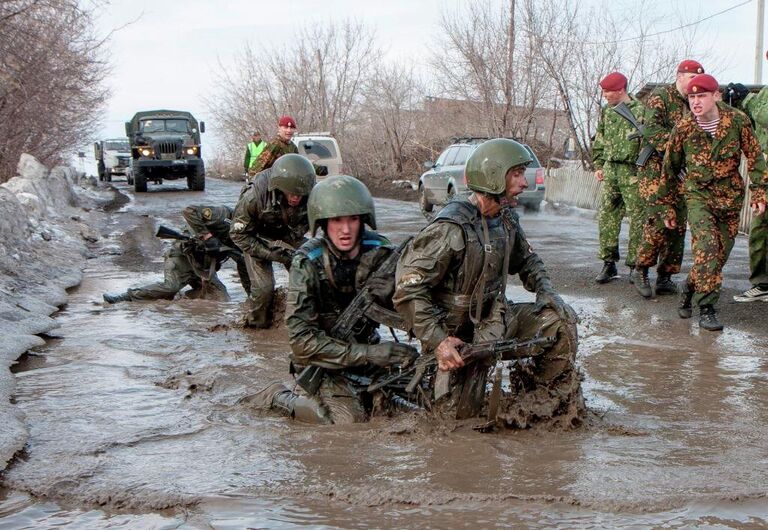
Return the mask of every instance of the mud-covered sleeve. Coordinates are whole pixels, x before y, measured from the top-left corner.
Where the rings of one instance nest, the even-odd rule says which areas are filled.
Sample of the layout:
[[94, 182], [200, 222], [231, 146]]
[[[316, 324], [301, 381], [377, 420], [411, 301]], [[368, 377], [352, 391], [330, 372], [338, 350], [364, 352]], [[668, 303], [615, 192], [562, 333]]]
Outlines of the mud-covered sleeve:
[[539, 255], [535, 252], [528, 241], [524, 231], [520, 225], [513, 218], [512, 222], [516, 224], [515, 236], [510, 251], [510, 259], [508, 273], [513, 275], [518, 274], [525, 289], [531, 292], [535, 292], [543, 288], [551, 288], [551, 283], [550, 278]]
[[666, 121], [667, 108], [663, 98], [658, 94], [652, 93], [649, 97], [645, 105], [645, 110], [644, 123], [645, 127], [643, 137], [660, 153], [665, 153], [670, 135], [670, 128]]
[[298, 253], [294, 258], [290, 269], [286, 305], [286, 323], [291, 347], [295, 361], [302, 365], [315, 365], [331, 369], [339, 369], [366, 364], [365, 352], [366, 345], [344, 342], [333, 338], [321, 328], [318, 309], [320, 292], [318, 275], [306, 256]]
[[224, 206], [191, 205], [185, 208], [182, 212], [184, 219], [196, 235], [204, 235], [207, 233], [212, 233], [216, 227], [229, 223], [229, 209]]
[[740, 139], [741, 147], [747, 161], [747, 170], [749, 177], [749, 185], [751, 193], [751, 202], [755, 203], [766, 202], [766, 191], [768, 187], [768, 176], [765, 159], [758, 141], [751, 126], [744, 116], [745, 123], [741, 126]]
[[241, 195], [235, 208], [230, 231], [230, 236], [235, 244], [244, 252], [258, 259], [268, 259], [270, 250], [262, 239], [253, 236], [257, 233], [259, 224], [260, 210], [257, 191], [254, 185], [250, 185]]
[[595, 135], [592, 147], [592, 158], [593, 164], [596, 170], [600, 170], [603, 169], [605, 163], [604, 156], [605, 143], [604, 132], [604, 121], [605, 114], [603, 109], [601, 114]]
[[403, 316], [406, 323], [425, 348], [433, 350], [449, 335], [442, 325], [434, 306], [431, 291], [442, 282], [449, 270], [459, 265], [464, 254], [465, 243], [461, 227], [452, 223], [444, 222], [436, 222], [423, 229], [405, 249], [398, 262], [395, 280], [395, 293], [393, 297], [394, 308]]

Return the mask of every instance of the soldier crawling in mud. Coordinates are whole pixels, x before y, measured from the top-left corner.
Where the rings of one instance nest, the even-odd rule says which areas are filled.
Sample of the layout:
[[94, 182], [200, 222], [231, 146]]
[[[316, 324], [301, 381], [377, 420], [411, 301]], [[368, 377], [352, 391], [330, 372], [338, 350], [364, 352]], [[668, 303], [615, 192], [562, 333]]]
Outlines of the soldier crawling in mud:
[[277, 262], [289, 269], [295, 250], [305, 241], [304, 236], [309, 227], [307, 215], [307, 198], [315, 183], [315, 169], [307, 158], [297, 154], [287, 154], [279, 158], [272, 167], [256, 175], [243, 189], [235, 209], [230, 235], [235, 244], [243, 251], [252, 287], [245, 305], [244, 325], [258, 328], [269, 328], [272, 323], [272, 305], [275, 284], [273, 262]]
[[314, 237], [297, 250], [290, 270], [286, 316], [294, 366], [316, 369], [319, 388], [310, 396], [296, 394], [280, 383], [274, 383], [247, 400], [256, 406], [279, 411], [298, 420], [314, 423], [349, 423], [366, 421], [371, 413], [373, 396], [356, 388], [353, 380], [357, 377], [364, 377], [383, 367], [411, 362], [418, 355], [414, 347], [394, 342], [381, 342], [377, 331], [378, 323], [367, 320], [350, 342], [334, 337], [331, 332], [339, 317], [364, 285], [382, 305], [391, 304], [395, 276], [370, 277], [394, 251], [386, 237], [365, 229], [365, 224], [376, 230], [376, 216], [372, 197], [365, 185], [353, 177], [342, 175], [328, 178], [315, 186], [309, 198], [308, 206], [310, 229], [313, 237], [320, 226], [323, 230], [322, 237]]
[[233, 209], [225, 206], [193, 205], [185, 208], [182, 213], [187, 223], [195, 235], [189, 239], [176, 241], [166, 253], [164, 264], [164, 281], [129, 289], [125, 293], [115, 294], [104, 293], [103, 300], [108, 303], [144, 300], [173, 299], [181, 289], [188, 285], [192, 287], [188, 297], [199, 298], [210, 297], [225, 300], [229, 299], [226, 288], [219, 279], [216, 273], [224, 262], [231, 257], [235, 260], [241, 284], [247, 293], [251, 289], [244, 258], [236, 249], [229, 235], [230, 223], [233, 216]]
[[[421, 342], [423, 354], [435, 355], [439, 370], [434, 385], [437, 410], [446, 410], [460, 419], [480, 415], [484, 404], [489, 363], [479, 361], [466, 366], [459, 352], [461, 344], [510, 338], [557, 337], [556, 341], [530, 362], [521, 362], [512, 373], [515, 396], [503, 403], [503, 409], [494, 420], [515, 427], [525, 427], [543, 418], [559, 418], [570, 424], [579, 422], [585, 411], [575, 359], [577, 346], [576, 315], [554, 290], [541, 260], [529, 244], [516, 216], [504, 203], [515, 206], [517, 196], [526, 188], [525, 169], [532, 159], [523, 145], [508, 139], [494, 139], [481, 144], [469, 158], [465, 171], [467, 186], [474, 192], [469, 199], [449, 202], [404, 251], [397, 266], [394, 306]], [[507, 274], [519, 274], [525, 289], [536, 293], [536, 303], [509, 304], [505, 296]], [[443, 398], [438, 394], [437, 380], [450, 376], [449, 390]]]
[[[742, 152], [746, 159], [746, 167], [750, 181], [752, 208], [764, 213], [768, 186], [768, 169], [759, 143], [745, 114], [719, 101], [719, 84], [710, 74], [699, 74], [688, 83], [688, 98], [692, 114], [687, 115], [678, 122], [670, 137], [664, 161], [661, 185], [655, 203], [665, 213], [664, 222], [672, 230], [682, 221], [676, 217], [676, 205], [682, 198], [687, 206], [694, 262], [681, 294], [678, 316], [691, 319], [694, 304], [700, 308], [699, 324], [702, 329], [716, 331], [724, 329], [716, 314], [715, 305], [718, 301], [722, 282], [722, 270], [731, 252], [738, 229], [740, 213], [744, 198], [744, 182], [739, 170]], [[682, 185], [678, 176], [686, 168]]]

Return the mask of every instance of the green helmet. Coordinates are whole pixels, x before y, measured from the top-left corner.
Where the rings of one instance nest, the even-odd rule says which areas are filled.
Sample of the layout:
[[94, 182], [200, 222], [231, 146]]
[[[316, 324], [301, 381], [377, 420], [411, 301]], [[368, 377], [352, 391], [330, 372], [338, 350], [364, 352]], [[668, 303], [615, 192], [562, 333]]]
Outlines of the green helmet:
[[319, 221], [337, 217], [360, 215], [363, 222], [368, 224], [371, 228], [376, 229], [375, 212], [373, 199], [368, 189], [362, 182], [355, 178], [347, 175], [339, 175], [325, 178], [313, 188], [308, 200], [308, 215], [311, 235], [315, 235], [317, 227]]
[[285, 154], [276, 160], [271, 168], [271, 173], [269, 181], [269, 192], [276, 189], [288, 194], [305, 196], [309, 195], [315, 183], [315, 171], [311, 162], [303, 156], [296, 154]]
[[476, 148], [467, 161], [465, 169], [465, 175], [467, 187], [472, 190], [497, 195], [504, 194], [506, 187], [506, 173], [513, 167], [521, 165], [527, 165], [532, 162], [532, 157], [526, 148], [515, 140], [500, 138], [487, 141]]

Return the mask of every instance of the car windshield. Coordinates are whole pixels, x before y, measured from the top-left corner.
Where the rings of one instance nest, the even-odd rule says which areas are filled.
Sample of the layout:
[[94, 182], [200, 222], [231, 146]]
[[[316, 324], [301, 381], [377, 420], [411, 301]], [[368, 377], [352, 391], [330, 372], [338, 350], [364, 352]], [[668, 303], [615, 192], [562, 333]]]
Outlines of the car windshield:
[[334, 142], [327, 140], [300, 140], [298, 143], [298, 150], [300, 154], [308, 156], [310, 155], [314, 155], [319, 159], [323, 159], [336, 158], [337, 156]]
[[189, 132], [188, 120], [184, 119], [148, 119], [140, 121], [139, 131], [144, 133], [165, 132], [170, 132], [185, 133]]
[[130, 152], [130, 148], [129, 144], [127, 140], [123, 141], [106, 141], [104, 144], [104, 150], [111, 150], [121, 152]]

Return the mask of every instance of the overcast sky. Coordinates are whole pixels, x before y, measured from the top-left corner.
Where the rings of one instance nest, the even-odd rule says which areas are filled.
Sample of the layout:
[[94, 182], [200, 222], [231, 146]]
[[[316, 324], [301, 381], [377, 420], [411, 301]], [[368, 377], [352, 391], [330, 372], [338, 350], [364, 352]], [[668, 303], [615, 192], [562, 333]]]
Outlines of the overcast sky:
[[[112, 93], [99, 138], [124, 136], [124, 124], [136, 111], [160, 108], [189, 110], [199, 119], [206, 121], [207, 133], [203, 139], [209, 150], [215, 146], [215, 122], [209, 118], [204, 98], [215, 94], [214, 75], [218, 68], [218, 60], [228, 65], [247, 42], [258, 46], [289, 45], [296, 28], [308, 24], [324, 24], [331, 20], [356, 19], [375, 30], [379, 44], [386, 52], [386, 61], [412, 61], [424, 67], [439, 35], [439, 18], [442, 11], [455, 9], [463, 3], [456, 0], [387, 0], [374, 2], [363, 0], [284, 0], [280, 1], [240, 0], [114, 0], [99, 17], [99, 26], [105, 35], [110, 29], [120, 28], [110, 37], [109, 46], [114, 71], [110, 81]], [[718, 50], [717, 63], [721, 68], [713, 72], [722, 82], [737, 80], [750, 84], [753, 80], [756, 5], [755, 0], [701, 24], [702, 35]], [[674, 10], [682, 10], [693, 18], [702, 18], [739, 4], [744, 0], [650, 0], [645, 4], [657, 10], [669, 10], [669, 25], [657, 29], [662, 32], [680, 24]], [[634, 9], [640, 2], [621, 0], [608, 3], [612, 10]], [[627, 37], [635, 35], [633, 28], [626, 28]], [[594, 4], [601, 4], [601, 0], [589, 0]]]

